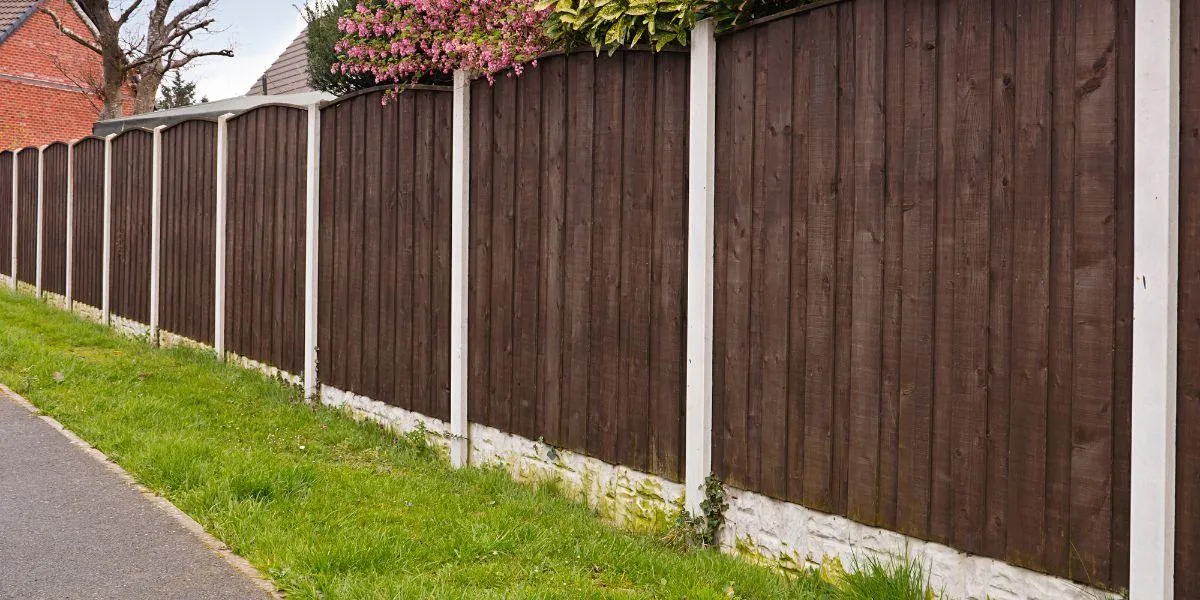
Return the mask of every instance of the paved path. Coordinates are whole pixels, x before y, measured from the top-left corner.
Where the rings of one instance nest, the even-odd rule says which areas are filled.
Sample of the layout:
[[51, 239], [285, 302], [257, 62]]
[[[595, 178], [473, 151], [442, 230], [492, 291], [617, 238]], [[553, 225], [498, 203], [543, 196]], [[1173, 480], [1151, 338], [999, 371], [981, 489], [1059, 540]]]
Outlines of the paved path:
[[197, 599], [210, 600], [271, 598], [270, 594], [220, 556], [174, 516], [90, 453], [0, 389], [0, 599], [115, 599], [130, 600]]

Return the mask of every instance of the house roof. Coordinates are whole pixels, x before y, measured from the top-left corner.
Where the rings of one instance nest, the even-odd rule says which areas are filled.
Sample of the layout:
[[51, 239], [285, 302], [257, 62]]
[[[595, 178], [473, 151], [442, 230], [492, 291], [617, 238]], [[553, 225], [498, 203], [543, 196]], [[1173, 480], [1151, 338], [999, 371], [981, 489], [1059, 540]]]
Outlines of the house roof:
[[297, 36], [284, 50], [269, 68], [260, 77], [246, 94], [248, 96], [289, 94], [315, 91], [309, 84], [307, 58], [307, 27], [297, 35]]
[[[0, 0], [0, 44], [19, 28], [31, 16], [35, 13], [39, 6], [43, 5], [46, 0]], [[96, 33], [95, 26], [74, 0], [67, 0], [70, 5], [93, 33]]]

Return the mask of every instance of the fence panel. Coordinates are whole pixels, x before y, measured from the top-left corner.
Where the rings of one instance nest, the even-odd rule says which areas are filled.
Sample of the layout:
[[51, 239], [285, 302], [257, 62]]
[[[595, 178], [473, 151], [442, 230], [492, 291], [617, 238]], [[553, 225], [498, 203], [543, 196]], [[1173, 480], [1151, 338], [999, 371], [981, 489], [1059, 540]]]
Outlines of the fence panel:
[[473, 82], [471, 140], [470, 414], [475, 421], [678, 480], [682, 471], [684, 251], [686, 244], [687, 54], [622, 51], [610, 57], [583, 52], [546, 57], [518, 78], [499, 77], [493, 87], [485, 81]]
[[1127, 581], [1132, 243], [1131, 0], [982, 2], [918, 0], [861, 1], [804, 8], [723, 36], [718, 42], [716, 303], [714, 465], [720, 477], [737, 486], [1080, 581], [1119, 586]]
[[1179, 210], [1178, 385], [1176, 492], [1175, 593], [1178, 598], [1200, 597], [1200, 369], [1195, 368], [1200, 362], [1200, 163], [1200, 140], [1193, 134], [1200, 126], [1200, 4], [1184, 1], [1180, 7], [1181, 58], [1180, 67], [1180, 169]]
[[37, 209], [39, 150], [31, 147], [20, 150], [17, 155], [18, 196], [15, 200], [18, 204], [17, 229], [17, 272], [18, 280], [32, 285], [36, 283]]
[[449, 362], [450, 124], [452, 95], [448, 89], [409, 89], [384, 106], [381, 90], [344, 98], [322, 110], [320, 317], [321, 378], [324, 383], [441, 419], [449, 419]]
[[77, 142], [73, 150], [72, 231], [72, 299], [94, 308], [102, 307], [103, 280], [104, 181], [105, 144], [103, 139], [90, 137]]
[[206, 344], [212, 344], [214, 335], [216, 170], [216, 123], [212, 121], [194, 120], [180, 123], [162, 132], [161, 237], [160, 322], [163, 329]]
[[0, 273], [7, 276], [11, 275], [12, 250], [11, 246], [12, 226], [12, 204], [14, 200], [12, 196], [13, 166], [15, 155], [12, 151], [0, 152]]
[[69, 149], [66, 143], [56, 142], [48, 146], [44, 153], [44, 182], [42, 240], [42, 285], [44, 290], [61, 295], [66, 294], [66, 244], [67, 226], [66, 219], [68, 160]]
[[229, 154], [227, 212], [226, 337], [229, 351], [297, 374], [303, 370], [303, 325], [305, 178], [307, 131], [307, 111], [285, 106], [265, 106], [239, 115], [228, 122]]
[[110, 306], [113, 314], [141, 323], [149, 323], [150, 239], [151, 191], [153, 134], [145, 130], [130, 130], [119, 135], [112, 143], [111, 179], [112, 193], [111, 201]]

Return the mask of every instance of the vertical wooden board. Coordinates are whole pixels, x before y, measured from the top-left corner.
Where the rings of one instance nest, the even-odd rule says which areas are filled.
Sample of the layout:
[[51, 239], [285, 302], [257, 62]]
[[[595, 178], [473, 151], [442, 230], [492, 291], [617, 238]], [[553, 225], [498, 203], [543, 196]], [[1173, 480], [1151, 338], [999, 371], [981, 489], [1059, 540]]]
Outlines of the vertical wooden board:
[[[1054, 94], [1052, 122], [1052, 176], [1053, 194], [1051, 212], [1050, 305], [1048, 338], [1047, 457], [1045, 512], [1044, 556], [1040, 568], [1052, 572], [1067, 573], [1070, 553], [1069, 541], [1071, 434], [1071, 407], [1073, 400], [1072, 356], [1074, 289], [1073, 281], [1075, 176], [1076, 100], [1073, 94]], [[1074, 3], [1062, 1], [1055, 4], [1053, 66], [1054, 89], [1075, 89], [1075, 47], [1076, 7]]]
[[269, 121], [274, 122], [274, 107], [267, 107], [253, 112], [253, 120], [247, 121], [247, 137], [253, 140], [253, 145], [247, 149], [249, 164], [243, 190], [247, 212], [242, 234], [243, 238], [245, 267], [242, 273], [243, 286], [240, 291], [243, 298], [242, 314], [243, 348], [239, 351], [242, 355], [258, 361], [269, 362], [266, 353], [269, 341], [263, 306], [269, 293], [269, 281], [271, 274], [262, 260], [273, 234], [266, 228], [269, 224], [265, 215], [267, 201], [264, 197], [264, 183], [267, 178], [268, 144], [266, 137]]
[[901, 345], [901, 278], [903, 238], [903, 161], [905, 145], [903, 102], [905, 31], [905, 0], [887, 0], [884, 5], [885, 35], [883, 58], [881, 64], [884, 71], [883, 111], [885, 143], [884, 151], [883, 218], [883, 274], [881, 300], [880, 408], [877, 524], [892, 530], [896, 527], [898, 475], [899, 369]]
[[61, 295], [65, 293], [66, 205], [66, 188], [67, 146], [59, 141], [47, 147], [45, 153], [44, 181], [42, 253], [43, 259], [43, 290]]
[[417, 143], [414, 168], [413, 257], [413, 327], [412, 331], [413, 347], [412, 375], [415, 406], [420, 413], [428, 415], [433, 412], [433, 388], [432, 307], [433, 228], [432, 223], [434, 197], [430, 174], [433, 168], [433, 149], [428, 142], [434, 134], [434, 105], [428, 96], [414, 95], [416, 117], [415, 136]]
[[536, 431], [549, 442], [559, 446], [563, 446], [563, 353], [564, 234], [567, 118], [565, 101], [568, 93], [567, 66], [568, 54], [538, 62], [541, 73], [542, 122], [540, 143], [542, 164], [539, 185], [541, 198], [539, 268], [539, 298], [541, 305], [539, 316], [538, 389], [540, 398]]
[[335, 227], [333, 255], [333, 284], [332, 293], [337, 310], [333, 313], [339, 316], [333, 334], [333, 352], [326, 353], [327, 359], [332, 361], [332, 377], [338, 387], [344, 390], [349, 389], [352, 381], [350, 373], [353, 364], [350, 359], [349, 348], [356, 341], [349, 335], [348, 316], [353, 296], [349, 286], [349, 276], [353, 253], [352, 246], [354, 239], [349, 231], [352, 217], [350, 191], [351, 168], [352, 128], [353, 119], [352, 100], [337, 104], [336, 114], [335, 168], [337, 175], [337, 183], [333, 205]]
[[[712, 420], [711, 425], [711, 467], [713, 474], [725, 481], [730, 481], [725, 454], [723, 428], [727, 418], [727, 399], [725, 393], [725, 344], [726, 328], [727, 230], [726, 226], [729, 202], [731, 172], [725, 160], [714, 160], [714, 219], [713, 226], [714, 244], [713, 297], [711, 383]], [[728, 41], [733, 35], [717, 38], [715, 51], [716, 57], [714, 106], [715, 118], [715, 155], [723, 158], [728, 155], [732, 147], [733, 131], [729, 125], [732, 113], [732, 87], [724, 83], [731, 78], [736, 49]]]
[[364, 263], [363, 334], [362, 388], [365, 395], [377, 399], [382, 397], [379, 383], [380, 337], [380, 326], [382, 322], [381, 297], [381, 224], [382, 220], [381, 195], [385, 149], [382, 142], [383, 114], [387, 109], [373, 95], [364, 95], [366, 135], [363, 141], [366, 162], [364, 186], [365, 202], [364, 209], [366, 230], [363, 245], [362, 259]]
[[1077, 126], [1075, 130], [1077, 199], [1074, 205], [1074, 278], [1073, 395], [1071, 421], [1070, 522], [1071, 574], [1076, 577], [1107, 577], [1111, 567], [1113, 422], [1116, 273], [1115, 252], [1116, 173], [1114, 155], [1116, 144], [1116, 57], [1114, 53], [1116, 18], [1113, 0], [1092, 2], [1076, 22]]
[[[1180, 4], [1181, 59], [1179, 76], [1182, 93], [1180, 98], [1179, 217], [1178, 365], [1193, 365], [1200, 361], [1200, 161], [1200, 136], [1184, 134], [1200, 128], [1200, 95], [1192, 91], [1200, 88], [1200, 22], [1200, 3], [1185, 2]], [[1181, 368], [1178, 372], [1177, 390], [1176, 509], [1174, 558], [1175, 562], [1175, 596], [1182, 598], [1200, 596], [1200, 478], [1195, 475], [1200, 472], [1200, 370]]]
[[302, 374], [304, 370], [305, 318], [305, 273], [307, 194], [307, 126], [308, 114], [306, 109], [293, 111], [293, 138], [298, 149], [292, 164], [294, 175], [290, 178], [292, 198], [289, 219], [289, 254], [287, 268], [291, 276], [286, 294], [285, 308], [288, 319], [289, 330], [286, 345], [291, 357], [292, 372]]
[[681, 53], [665, 53], [656, 56], [655, 126], [654, 247], [652, 260], [651, 349], [651, 408], [648, 470], [678, 481], [683, 473], [684, 446], [683, 441], [686, 286], [688, 114], [685, 108], [688, 96], [688, 58]]
[[[322, 384], [337, 386], [332, 366], [339, 350], [333, 343], [332, 315], [336, 314], [333, 304], [336, 300], [334, 281], [335, 232], [338, 226], [335, 216], [337, 170], [335, 165], [336, 143], [336, 131], [338, 124], [338, 103], [321, 109], [320, 136], [319, 193], [320, 197], [319, 214], [318, 293], [318, 374]], [[390, 331], [384, 333], [390, 336]]]
[[433, 326], [432, 347], [434, 402], [430, 415], [445, 421], [450, 420], [450, 280], [451, 213], [452, 129], [453, 97], [451, 93], [427, 91], [436, 108], [435, 118], [430, 143], [435, 152], [432, 172], [434, 176], [433, 187], [433, 276], [432, 280]]
[[572, 450], [584, 451], [588, 450], [589, 374], [592, 365], [591, 322], [591, 295], [593, 271], [592, 256], [593, 162], [595, 101], [595, 59], [592, 52], [568, 54], [567, 61], [565, 200], [564, 316], [563, 368], [564, 444]]
[[619, 369], [619, 323], [621, 224], [621, 185], [624, 164], [622, 151], [624, 79], [621, 56], [597, 57], [595, 61], [595, 145], [593, 149], [593, 197], [591, 361], [588, 390], [588, 452], [602, 460], [614, 463], [618, 461], [618, 429], [621, 423], [617, 409]]
[[[654, 217], [653, 212], [653, 171], [654, 127], [652, 110], [624, 110], [623, 130], [620, 253], [620, 291], [618, 302], [620, 323], [618, 397], [618, 462], [645, 471], [647, 464], [650, 374], [649, 369], [651, 280], [650, 265]], [[624, 53], [624, 106], [652, 107], [654, 103], [654, 70], [653, 55], [643, 52], [629, 51]]]
[[953, 383], [956, 346], [954, 325], [955, 261], [955, 205], [957, 166], [955, 136], [957, 93], [956, 87], [958, 16], [958, 3], [950, 2], [938, 5], [936, 94], [937, 152], [936, 234], [934, 333], [934, 375], [931, 471], [932, 475], [929, 510], [929, 536], [933, 541], [948, 543], [952, 535], [951, 423], [952, 410], [955, 402]]
[[414, 310], [414, 236], [415, 183], [418, 176], [415, 168], [419, 142], [416, 137], [416, 98], [410, 94], [404, 95], [398, 100], [400, 145], [397, 155], [398, 191], [397, 230], [396, 325], [394, 333], [398, 341], [397, 351], [394, 358], [394, 378], [398, 405], [413, 411], [420, 406], [414, 392], [413, 369], [416, 344], [413, 338]]
[[346, 146], [341, 149], [349, 154], [348, 180], [345, 189], [345, 196], [347, 224], [347, 260], [340, 265], [346, 272], [346, 290], [345, 311], [346, 343], [344, 347], [346, 364], [344, 373], [347, 390], [363, 390], [362, 367], [365, 352], [363, 346], [365, 328], [369, 325], [364, 320], [364, 300], [366, 293], [364, 282], [364, 239], [366, 223], [364, 200], [365, 175], [367, 151], [365, 147], [367, 100], [365, 96], [360, 95], [347, 102], [346, 125], [350, 135]]
[[805, 95], [809, 98], [808, 165], [806, 190], [807, 278], [804, 369], [805, 411], [803, 438], [803, 500], [805, 505], [828, 512], [834, 508], [832, 461], [832, 448], [835, 335], [835, 302], [838, 200], [839, 196], [837, 127], [841, 105], [838, 99], [838, 75], [840, 64], [838, 49], [838, 7], [832, 6], [809, 13], [804, 33], [810, 41], [810, 81]]
[[1116, 151], [1117, 159], [1116, 271], [1115, 275], [1116, 299], [1116, 314], [1114, 428], [1113, 520], [1110, 585], [1117, 589], [1129, 587], [1130, 506], [1131, 490], [1132, 348], [1133, 276], [1134, 176], [1133, 172], [1134, 142], [1134, 0], [1120, 0], [1117, 5], [1117, 140]]
[[492, 123], [492, 88], [484, 79], [471, 83], [470, 130], [470, 181], [469, 222], [471, 239], [468, 288], [469, 296], [468, 336], [469, 368], [468, 405], [468, 421], [488, 423], [490, 376], [489, 370], [491, 316], [491, 280], [492, 168], [493, 146]]
[[514, 194], [515, 176], [517, 82], [511, 78], [502, 78], [493, 86], [492, 121], [493, 125], [492, 170], [493, 191], [492, 198], [492, 283], [491, 298], [490, 401], [487, 424], [505, 431], [512, 431], [514, 350], [513, 345], [514, 264], [515, 238], [514, 220], [515, 200]]
[[902, 316], [897, 458], [896, 529], [904, 533], [920, 537], [928, 536], [931, 478], [933, 395], [933, 342], [937, 199], [937, 20], [937, 6], [931, 2], [906, 2], [903, 95], [904, 142], [902, 202], [905, 209], [902, 228], [901, 307]]
[[1013, 170], [1020, 175], [1013, 178], [1013, 218], [1010, 395], [1009, 467], [1006, 485], [1008, 522], [1005, 559], [1016, 564], [1037, 568], [1041, 563], [1045, 517], [1047, 384], [1046, 378], [1050, 250], [1051, 168], [1052, 164], [1051, 107], [1053, 90], [1050, 70], [1053, 35], [1052, 3], [1035, 0], [1022, 0], [1016, 4], [1015, 30], [1016, 52], [1014, 82], [1015, 145]]
[[747, 364], [747, 384], [744, 413], [739, 421], [745, 424], [744, 439], [739, 441], [745, 448], [745, 470], [740, 476], [745, 488], [755, 490], [761, 489], [762, 407], [764, 388], [763, 322], [765, 246], [764, 224], [767, 200], [761, 190], [766, 154], [764, 144], [769, 135], [765, 122], [768, 102], [766, 84], [768, 77], [762, 74], [766, 63], [768, 33], [765, 28], [754, 28], [754, 54], [754, 86], [752, 94], [751, 138], [747, 196], [749, 200], [747, 301], [748, 305]]
[[864, 0], [853, 4], [855, 31], [853, 98], [854, 126], [851, 139], [853, 144], [853, 197], [854, 219], [851, 302], [852, 319], [848, 325], [850, 352], [849, 457], [846, 508], [848, 517], [871, 524], [877, 523], [880, 446], [880, 423], [882, 320], [884, 213], [885, 122], [883, 114], [886, 28], [883, 0]]
[[539, 434], [537, 430], [539, 393], [538, 386], [538, 371], [539, 345], [538, 316], [543, 307], [539, 296], [540, 214], [539, 172], [542, 167], [541, 129], [542, 113], [542, 96], [541, 69], [529, 69], [517, 80], [516, 91], [515, 181], [514, 202], [515, 217], [512, 318], [513, 367], [512, 371], [513, 403], [510, 431], [530, 439], [536, 439]]
[[12, 196], [12, 164], [14, 160], [14, 153], [10, 151], [0, 152], [0, 274], [11, 275], [11, 238], [13, 225], [12, 220], [12, 204], [14, 200]]
[[25, 148], [17, 154], [18, 195], [14, 200], [18, 204], [17, 231], [17, 277], [19, 281], [33, 285], [36, 279], [36, 258], [38, 171], [39, 153], [37, 148]]
[[267, 175], [273, 194], [268, 194], [271, 224], [274, 233], [267, 264], [272, 273], [270, 295], [270, 301], [265, 307], [268, 312], [267, 322], [271, 324], [271, 353], [273, 364], [281, 366], [289, 363], [288, 335], [290, 316], [285, 313], [287, 290], [289, 282], [288, 261], [288, 250], [291, 240], [288, 224], [294, 190], [293, 185], [295, 174], [292, 169], [296, 154], [304, 154], [304, 149], [294, 146], [292, 111], [280, 111], [274, 131], [268, 131], [268, 141], [276, 148], [282, 149]]
[[991, 79], [992, 106], [991, 121], [991, 181], [988, 226], [990, 232], [987, 373], [986, 469], [983, 544], [984, 554], [994, 557], [1006, 556], [1008, 483], [1010, 465], [1008, 437], [1010, 433], [1010, 359], [1012, 344], [1014, 205], [1012, 181], [1016, 174], [1014, 167], [1015, 133], [1015, 30], [1016, 6], [1010, 2], [994, 2], [991, 22], [992, 34]]
[[729, 77], [720, 84], [731, 89], [729, 116], [725, 127], [730, 127], [731, 135], [728, 158], [718, 162], [729, 172], [723, 179], [728, 187], [723, 190], [722, 201], [729, 205], [723, 213], [724, 221], [716, 226], [724, 228], [724, 304], [723, 336], [724, 357], [717, 357], [719, 367], [723, 370], [723, 389], [713, 391], [722, 397], [724, 410], [722, 423], [714, 423], [714, 436], [720, 436], [726, 475], [730, 484], [744, 486], [748, 481], [747, 425], [750, 349], [751, 228], [752, 215], [754, 120], [755, 30], [747, 30], [728, 37], [724, 43], [731, 52]]
[[845, 515], [850, 462], [850, 428], [852, 405], [852, 339], [844, 332], [851, 332], [854, 323], [853, 302], [854, 231], [856, 220], [853, 193], [842, 192], [855, 189], [855, 157], [857, 150], [854, 140], [856, 119], [855, 86], [857, 65], [854, 4], [838, 4], [839, 110], [837, 119], [838, 151], [837, 239], [836, 246], [835, 326], [833, 416], [833, 449], [831, 467], [831, 486], [835, 512]]
[[812, 78], [812, 25], [815, 20], [809, 13], [792, 20], [791, 76], [792, 124], [789, 141], [791, 218], [788, 227], [789, 259], [787, 377], [785, 448], [787, 462], [785, 496], [789, 501], [800, 503], [804, 501], [804, 453], [807, 399], [805, 383], [806, 377], [808, 294], [808, 204], [811, 173], [809, 142], [813, 126], [810, 116], [812, 99], [809, 92]]
[[[398, 163], [401, 124], [397, 102], [392, 102], [380, 108], [379, 160], [381, 169], [378, 194], [379, 207], [378, 216], [380, 238], [377, 255], [379, 263], [378, 282], [379, 311], [378, 332], [378, 349], [375, 399], [390, 404], [396, 403], [396, 386], [394, 365], [397, 348], [409, 341], [396, 339], [396, 310], [399, 282], [396, 269], [397, 223], [399, 204], [399, 178], [404, 176]], [[382, 102], [382, 94], [371, 94], [367, 100], [373, 104]]]
[[748, 431], [747, 445], [757, 449], [758, 460], [750, 463], [757, 490], [777, 498], [786, 498], [789, 467], [787, 452], [789, 349], [792, 199], [791, 190], [793, 107], [793, 36], [795, 27], [791, 19], [779, 19], [760, 30], [757, 42], [755, 72], [756, 87], [755, 206], [761, 207], [760, 222], [755, 229], [755, 277], [756, 311], [751, 317], [756, 321], [757, 353], [750, 358], [760, 365], [761, 377], [750, 385], [758, 387], [756, 426]]

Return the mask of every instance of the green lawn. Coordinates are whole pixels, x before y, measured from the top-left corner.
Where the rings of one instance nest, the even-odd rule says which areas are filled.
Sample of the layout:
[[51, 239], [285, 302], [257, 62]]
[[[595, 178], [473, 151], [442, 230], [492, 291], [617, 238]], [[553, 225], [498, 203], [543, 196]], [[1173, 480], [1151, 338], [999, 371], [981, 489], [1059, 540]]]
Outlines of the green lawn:
[[164, 496], [272, 578], [290, 598], [830, 598], [861, 595], [831, 589], [815, 575], [794, 579], [712, 551], [683, 549], [662, 541], [662, 535], [624, 533], [605, 524], [585, 507], [565, 499], [547, 486], [538, 489], [516, 484], [500, 469], [452, 469], [436, 451], [412, 436], [398, 437], [377, 426], [357, 423], [335, 410], [301, 404], [297, 391], [253, 372], [217, 363], [208, 353], [186, 349], [155, 350], [27, 297], [0, 291], [0, 380], [101, 450], [150, 488]]

